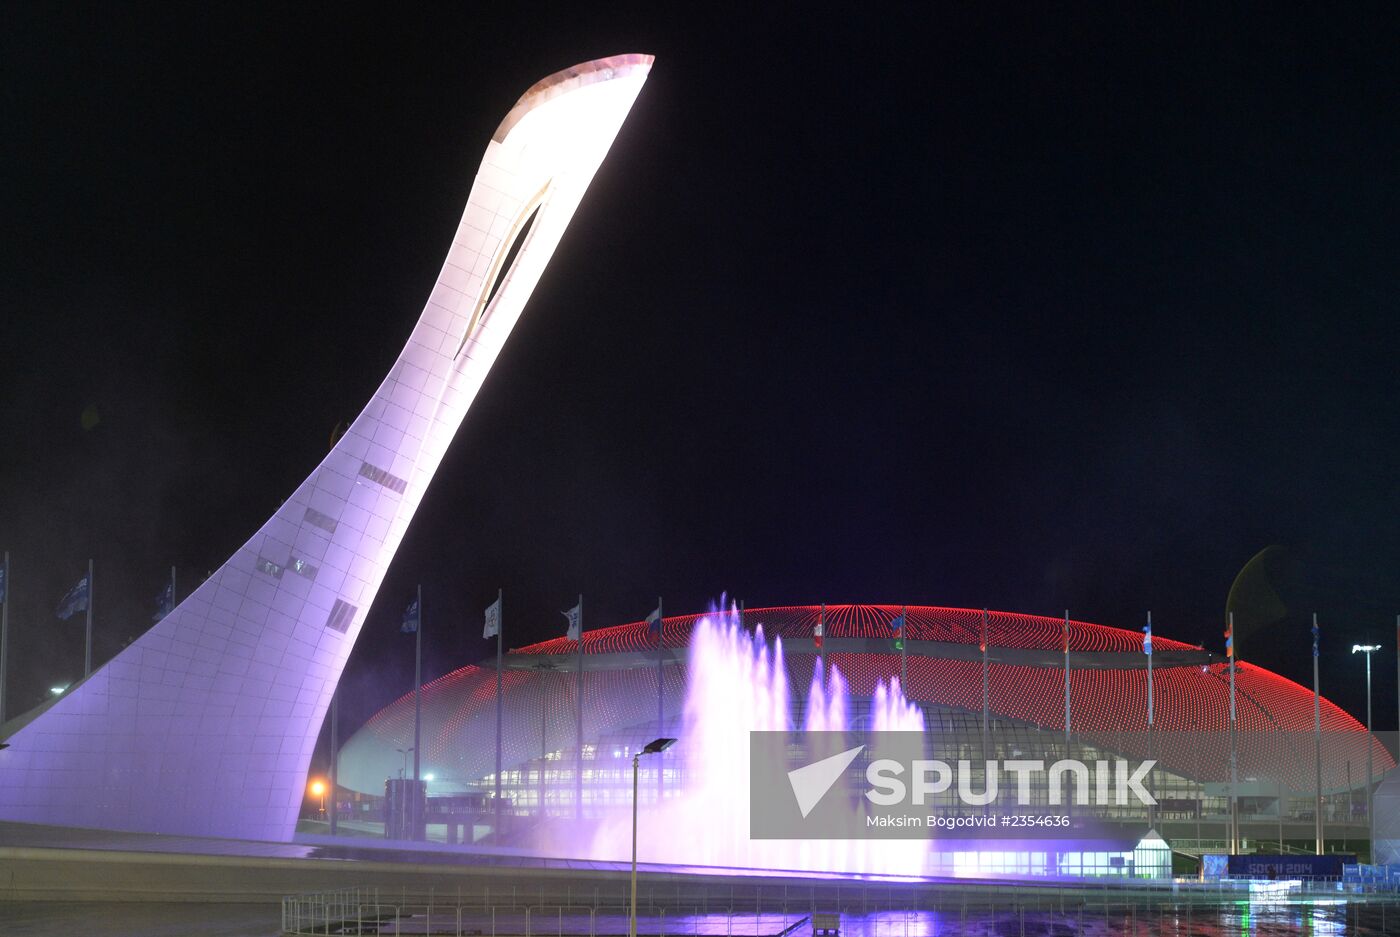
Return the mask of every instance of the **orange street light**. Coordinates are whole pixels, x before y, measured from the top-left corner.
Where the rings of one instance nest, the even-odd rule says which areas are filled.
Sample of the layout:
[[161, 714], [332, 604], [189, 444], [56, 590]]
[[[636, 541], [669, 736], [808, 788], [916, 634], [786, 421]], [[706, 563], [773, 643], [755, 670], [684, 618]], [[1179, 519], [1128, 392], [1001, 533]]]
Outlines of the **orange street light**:
[[318, 798], [320, 801], [320, 813], [325, 814], [325, 797], [327, 790], [326, 784], [321, 779], [315, 779], [309, 783], [309, 792], [313, 798]]

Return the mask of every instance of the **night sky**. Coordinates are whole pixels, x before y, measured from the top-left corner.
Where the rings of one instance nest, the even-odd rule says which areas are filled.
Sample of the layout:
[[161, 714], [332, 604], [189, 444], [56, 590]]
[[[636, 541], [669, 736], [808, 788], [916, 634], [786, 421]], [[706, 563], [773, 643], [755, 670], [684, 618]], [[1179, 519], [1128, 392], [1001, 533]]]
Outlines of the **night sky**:
[[437, 274], [491, 130], [533, 81], [582, 60], [630, 51], [657, 55], [651, 77], [428, 493], [363, 629], [345, 676], [347, 731], [411, 686], [413, 640], [398, 633], [399, 615], [420, 580], [426, 597], [425, 676], [483, 659], [480, 610], [504, 587], [509, 644], [554, 637], [579, 591], [592, 627], [642, 617], [662, 595], [669, 613], [700, 611], [723, 591], [749, 604], [910, 602], [1057, 614], [1136, 628], [1151, 608], [1158, 633], [1219, 650], [1227, 594], [1245, 562], [1270, 544], [1283, 547], [1244, 594], [1278, 598], [1241, 608], [1243, 657], [1311, 683], [1307, 612], [1323, 616], [1323, 692], [1364, 716], [1364, 683], [1353, 641], [1378, 641], [1377, 726], [1395, 726], [1395, 616], [1400, 610], [1400, 376], [1396, 370], [1400, 115], [1393, 20], [1090, 12], [1062, 7], [869, 16], [749, 7], [730, 19], [670, 8], [371, 12], [9, 5], [0, 36], [0, 547], [13, 553], [11, 714], [82, 672], [82, 622], [55, 619], [56, 601], [97, 559], [97, 660], [146, 627], [172, 563], [185, 593], [249, 536], [320, 460], [336, 425], [358, 413], [401, 348]]

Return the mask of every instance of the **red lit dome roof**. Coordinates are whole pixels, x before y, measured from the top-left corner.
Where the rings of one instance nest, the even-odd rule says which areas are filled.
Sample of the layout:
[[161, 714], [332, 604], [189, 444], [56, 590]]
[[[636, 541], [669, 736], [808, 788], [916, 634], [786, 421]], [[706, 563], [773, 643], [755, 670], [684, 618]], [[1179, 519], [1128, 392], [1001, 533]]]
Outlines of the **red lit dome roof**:
[[[1154, 754], [1164, 768], [1189, 777], [1217, 777], [1228, 760], [1229, 684], [1225, 660], [1194, 646], [1154, 634]], [[1129, 757], [1147, 757], [1147, 675], [1141, 632], [1070, 620], [1072, 726], [1075, 736]], [[995, 718], [1061, 733], [1064, 727], [1063, 619], [999, 612], [987, 612], [989, 710]], [[1283, 778], [1296, 792], [1313, 790], [1313, 699], [1311, 690], [1264, 668], [1241, 662], [1236, 671], [1237, 730], [1250, 738], [1240, 750], [1240, 777]], [[542, 750], [572, 750], [576, 732], [574, 679], [577, 645], [563, 637], [509, 651], [503, 676], [505, 766], [509, 768], [537, 758]], [[585, 632], [585, 737], [655, 729], [657, 694], [656, 633], [640, 621]], [[493, 663], [461, 668], [427, 684], [422, 697], [425, 757], [438, 777], [481, 778], [494, 770], [496, 674]], [[982, 706], [981, 610], [910, 606], [906, 662], [910, 700], [979, 714]], [[826, 606], [824, 660], [844, 674], [853, 697], [870, 696], [879, 682], [900, 675], [901, 656], [893, 650], [888, 622], [900, 613], [900, 606]], [[341, 775], [349, 787], [375, 793], [402, 764], [396, 750], [412, 744], [413, 700], [411, 692], [377, 713], [345, 747]], [[782, 637], [789, 684], [800, 697], [811, 681], [816, 657], [811, 635], [822, 609], [818, 605], [745, 610], [743, 626]], [[1358, 721], [1325, 698], [1321, 701], [1325, 787], [1342, 789], [1347, 765], [1365, 764], [1368, 736]], [[665, 618], [663, 690], [665, 712], [679, 714], [684, 703], [686, 646], [700, 614]], [[1372, 756], [1378, 773], [1395, 764], [1384, 746], [1371, 737]]]
[[[1062, 650], [1064, 619], [1004, 612], [987, 611], [987, 638], [989, 646], [1003, 648]], [[908, 638], [914, 641], [934, 641], [979, 646], [983, 610], [919, 606], [907, 606]], [[825, 635], [829, 638], [887, 638], [890, 634], [888, 623], [901, 613], [901, 605], [827, 605]], [[742, 619], [748, 628], [762, 627], [768, 637], [779, 636], [785, 640], [810, 638], [821, 613], [821, 605], [747, 609]], [[656, 647], [655, 635], [642, 620], [584, 632], [585, 654], [639, 651]], [[1139, 632], [1070, 619], [1070, 647], [1072, 651], [1140, 651], [1143, 635]], [[688, 643], [692, 627], [705, 613], [665, 618], [665, 638], [667, 646], [682, 646]], [[517, 654], [573, 654], [575, 643], [562, 637], [512, 650]], [[1192, 645], [1153, 635], [1155, 650], [1193, 649]]]

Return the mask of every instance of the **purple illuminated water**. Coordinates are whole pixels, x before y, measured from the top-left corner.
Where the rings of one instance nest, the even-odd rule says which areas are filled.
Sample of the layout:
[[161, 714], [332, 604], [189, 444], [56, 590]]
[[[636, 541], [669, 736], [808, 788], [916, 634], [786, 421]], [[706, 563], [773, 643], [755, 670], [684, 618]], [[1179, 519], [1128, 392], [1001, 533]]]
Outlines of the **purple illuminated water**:
[[[638, 861], [708, 866], [877, 874], [921, 875], [927, 844], [915, 840], [903, 842], [750, 840], [749, 835], [749, 759], [751, 730], [792, 730], [792, 704], [781, 640], [766, 641], [761, 627], [749, 635], [731, 612], [716, 612], [699, 620], [694, 627], [689, 650], [688, 683], [680, 742], [667, 757], [684, 773], [683, 793], [658, 806], [643, 804], [640, 828], [666, 833], [641, 837]], [[855, 732], [847, 684], [839, 669], [817, 659], [808, 693], [803, 729], [852, 734], [831, 739], [832, 752], [810, 752], [813, 760], [866, 742], [865, 731]], [[924, 731], [923, 714], [905, 698], [897, 679], [880, 685], [873, 699], [868, 729]], [[631, 814], [621, 810], [604, 821], [587, 853], [593, 858], [626, 859], [630, 856]]]

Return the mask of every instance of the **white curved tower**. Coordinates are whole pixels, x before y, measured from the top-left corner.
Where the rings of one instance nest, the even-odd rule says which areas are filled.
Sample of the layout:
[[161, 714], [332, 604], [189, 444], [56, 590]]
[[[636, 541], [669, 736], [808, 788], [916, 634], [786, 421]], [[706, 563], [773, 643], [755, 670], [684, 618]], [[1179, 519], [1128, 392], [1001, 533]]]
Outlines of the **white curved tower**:
[[547, 77], [528, 90], [493, 133], [441, 272], [408, 342], [372, 399], [325, 459], [254, 536], [165, 618], [32, 721], [9, 723], [8, 747], [0, 751], [0, 818], [63, 825], [284, 840], [293, 833], [311, 753], [337, 681], [380, 583], [439, 463], [647, 77], [651, 56], [625, 55], [585, 63]]

